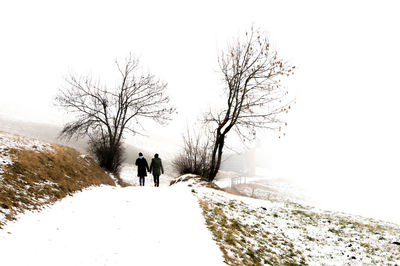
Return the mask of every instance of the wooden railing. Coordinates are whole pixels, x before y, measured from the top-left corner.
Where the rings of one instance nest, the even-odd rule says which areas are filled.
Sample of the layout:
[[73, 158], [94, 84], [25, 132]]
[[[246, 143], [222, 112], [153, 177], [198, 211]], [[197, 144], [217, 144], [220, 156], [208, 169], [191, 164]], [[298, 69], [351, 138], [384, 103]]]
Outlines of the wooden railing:
[[242, 184], [246, 184], [247, 182], [246, 177], [232, 177], [231, 180], [231, 187], [233, 187], [235, 185]]

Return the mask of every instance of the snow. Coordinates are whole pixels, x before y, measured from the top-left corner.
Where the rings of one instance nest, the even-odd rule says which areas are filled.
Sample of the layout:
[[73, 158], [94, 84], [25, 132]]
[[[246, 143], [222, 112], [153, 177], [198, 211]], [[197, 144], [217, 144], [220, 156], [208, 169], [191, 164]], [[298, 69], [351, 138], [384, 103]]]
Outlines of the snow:
[[223, 265], [223, 259], [222, 254], [207, 228], [196, 198], [187, 186], [176, 186], [170, 187], [161, 185], [158, 189], [150, 186], [144, 187], [130, 187], [124, 188], [104, 186], [89, 189], [64, 199], [39, 213], [30, 212], [20, 216], [17, 222], [9, 223], [0, 233], [1, 265], [164, 265]]
[[[399, 263], [397, 246], [392, 244], [400, 233], [399, 226], [369, 219], [300, 205], [294, 202], [274, 201], [256, 199], [229, 194], [222, 191], [200, 186], [198, 179], [190, 179], [191, 175], [184, 175], [177, 179], [181, 181], [172, 186], [168, 186], [171, 178], [165, 174], [160, 177], [160, 188], [155, 188], [150, 174], [146, 179], [146, 187], [137, 187], [136, 167], [125, 164], [121, 175], [123, 180], [134, 185], [127, 188], [104, 186], [90, 188], [66, 198], [39, 212], [29, 212], [18, 216], [17, 222], [9, 222], [0, 233], [1, 265], [172, 265], [223, 265], [224, 258], [212, 234], [207, 228], [198, 200], [206, 200], [212, 208], [218, 207], [223, 209], [228, 221], [239, 221], [243, 229], [249, 228], [257, 233], [253, 235], [233, 235], [238, 243], [244, 238], [247, 248], [256, 251], [266, 247], [269, 252], [265, 258], [291, 259], [299, 264], [304, 260], [309, 265], [334, 265], [385, 264], [394, 265]], [[231, 247], [226, 246], [227, 257], [236, 258], [243, 252], [236, 249], [241, 246]]]
[[40, 151], [52, 151], [51, 144], [40, 141], [39, 140], [26, 137], [24, 137], [0, 131], [0, 151], [2, 151], [6, 149], [13, 149], [11, 148], [20, 149], [24, 149]]
[[[238, 241], [243, 238], [246, 244], [256, 250], [266, 246], [275, 254], [284, 257], [293, 250], [294, 258], [299, 264], [303, 255], [309, 265], [330, 265], [387, 264], [391, 265], [400, 264], [399, 249], [393, 243], [399, 241], [400, 227], [386, 222], [300, 205], [298, 201], [292, 201], [291, 192], [286, 185], [278, 182], [264, 183], [256, 178], [246, 177], [248, 187], [243, 186], [241, 190], [257, 197], [270, 200], [254, 199], [230, 194], [201, 186], [189, 175], [180, 176], [176, 185], [168, 186], [173, 178], [165, 174], [160, 176], [160, 188], [155, 188], [151, 173], [146, 179], [146, 187], [139, 187], [136, 167], [131, 164], [124, 164], [121, 176], [122, 180], [134, 186], [124, 188], [107, 186], [93, 187], [66, 198], [38, 212], [27, 212], [18, 216], [16, 222], [9, 222], [0, 232], [0, 265], [7, 265], [198, 265], [223, 265], [224, 258], [220, 249], [207, 228], [198, 200], [206, 200], [210, 207], [223, 208], [226, 218], [238, 221], [243, 225], [254, 229], [257, 234], [250, 236], [235, 236]], [[13, 163], [8, 150], [24, 148], [37, 151], [52, 150], [51, 145], [34, 140], [0, 132], [0, 179], [1, 181], [2, 166]], [[231, 178], [238, 176], [231, 172], [222, 172], [216, 183], [224, 187], [231, 186]], [[240, 252], [234, 252], [236, 248], [226, 249], [228, 257], [237, 257]], [[257, 183], [256, 190], [249, 186]], [[271, 236], [267, 239], [262, 233]], [[79, 155], [84, 160], [86, 155]], [[4, 209], [3, 216], [8, 210]]]

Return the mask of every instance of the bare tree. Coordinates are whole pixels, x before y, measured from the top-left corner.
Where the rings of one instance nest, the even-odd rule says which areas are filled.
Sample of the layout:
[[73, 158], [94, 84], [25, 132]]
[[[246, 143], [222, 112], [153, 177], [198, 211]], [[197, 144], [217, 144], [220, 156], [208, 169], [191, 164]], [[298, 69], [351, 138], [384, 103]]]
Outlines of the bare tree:
[[122, 62], [115, 61], [120, 77], [120, 84], [114, 88], [110, 89], [98, 82], [94, 82], [90, 76], [84, 76], [78, 77], [71, 75], [65, 79], [66, 85], [60, 89], [56, 98], [56, 104], [66, 109], [67, 112], [75, 114], [75, 120], [65, 125], [60, 136], [67, 138], [83, 136], [87, 136], [91, 139], [89, 146], [101, 166], [110, 171], [117, 172], [122, 160], [121, 144], [125, 133], [129, 131], [134, 134], [139, 132], [142, 127], [139, 121], [144, 118], [149, 118], [161, 124], [167, 123], [175, 109], [170, 103], [170, 99], [166, 94], [167, 83], [161, 81], [151, 74], [145, 74], [140, 71], [138, 64], [138, 60], [131, 55]]
[[221, 164], [221, 160], [227, 134], [233, 129], [243, 141], [247, 140], [251, 140], [255, 138], [257, 129], [280, 129], [284, 123], [280, 115], [286, 112], [290, 109], [290, 101], [286, 100], [288, 93], [287, 89], [282, 85], [281, 79], [293, 73], [295, 67], [290, 65], [285, 61], [279, 58], [276, 51], [272, 50], [270, 43], [265, 35], [252, 27], [243, 40], [239, 38], [224, 52], [222, 52], [218, 59], [220, 70], [225, 87], [224, 92], [226, 106], [221, 110], [216, 112], [212, 111], [206, 113], [204, 120], [206, 124], [210, 125], [213, 130], [213, 148], [211, 154], [211, 170], [208, 178], [211, 182], [217, 174]]

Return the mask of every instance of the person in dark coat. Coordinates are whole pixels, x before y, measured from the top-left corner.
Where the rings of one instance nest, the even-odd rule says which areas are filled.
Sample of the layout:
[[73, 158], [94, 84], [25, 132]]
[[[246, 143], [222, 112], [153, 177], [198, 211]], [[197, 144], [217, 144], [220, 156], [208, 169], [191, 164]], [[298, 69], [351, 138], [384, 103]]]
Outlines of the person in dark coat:
[[164, 171], [161, 159], [158, 154], [155, 154], [150, 166], [150, 173], [154, 174], [153, 175], [155, 186], [155, 187], [159, 187], [159, 178], [161, 174], [164, 174]]
[[147, 162], [142, 153], [140, 151], [139, 156], [140, 157], [136, 160], [135, 165], [137, 166], [138, 174], [137, 174], [139, 178], [140, 186], [144, 186], [145, 184], [145, 178], [147, 175], [147, 171], [149, 171], [149, 167]]

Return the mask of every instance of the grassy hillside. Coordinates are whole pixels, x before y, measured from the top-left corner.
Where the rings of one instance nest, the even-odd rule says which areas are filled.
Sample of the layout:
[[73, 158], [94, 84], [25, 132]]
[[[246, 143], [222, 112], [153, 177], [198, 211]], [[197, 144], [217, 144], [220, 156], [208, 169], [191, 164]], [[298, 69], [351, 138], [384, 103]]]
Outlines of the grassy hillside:
[[47, 204], [52, 203], [64, 197], [89, 186], [105, 184], [114, 186], [115, 182], [99, 167], [95, 163], [90, 157], [84, 156], [72, 148], [59, 145], [53, 145], [41, 142], [37, 140], [19, 136], [3, 132], [0, 132], [0, 228], [9, 220], [15, 219], [16, 215], [27, 210], [36, 210]]
[[230, 194], [220, 189], [216, 189], [197, 178], [182, 177], [177, 181], [184, 181], [192, 189], [192, 193], [197, 197], [202, 208], [206, 223], [224, 255], [225, 261], [228, 265], [385, 265], [400, 265], [400, 229], [399, 225], [373, 219], [332, 211], [326, 211], [289, 201], [273, 200], [259, 200]]

